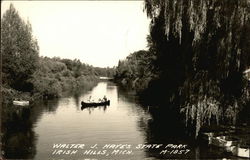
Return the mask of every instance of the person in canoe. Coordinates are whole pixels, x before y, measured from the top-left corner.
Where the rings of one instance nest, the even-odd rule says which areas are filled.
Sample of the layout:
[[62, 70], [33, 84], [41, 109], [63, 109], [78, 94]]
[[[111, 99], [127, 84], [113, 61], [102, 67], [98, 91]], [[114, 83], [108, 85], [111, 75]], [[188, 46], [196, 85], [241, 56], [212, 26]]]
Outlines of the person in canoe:
[[88, 97], [90, 98], [86, 101], [91, 102], [91, 96]]
[[105, 95], [104, 94], [103, 101], [106, 102], [107, 100], [107, 99]]

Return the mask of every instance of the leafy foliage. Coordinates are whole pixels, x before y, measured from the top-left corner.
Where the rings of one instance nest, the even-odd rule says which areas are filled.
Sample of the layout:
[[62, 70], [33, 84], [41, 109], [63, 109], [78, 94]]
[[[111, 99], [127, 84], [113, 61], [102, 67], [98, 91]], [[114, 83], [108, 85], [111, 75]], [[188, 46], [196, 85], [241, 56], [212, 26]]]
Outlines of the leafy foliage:
[[39, 52], [39, 48], [37, 42], [32, 35], [32, 29], [30, 23], [22, 20], [15, 9], [12, 4], [11, 4], [9, 9], [3, 14], [1, 25], [1, 48], [2, 60], [3, 84], [8, 85], [18, 90], [23, 91], [28, 91], [32, 90], [32, 84], [30, 84], [28, 80], [29, 80], [31, 76], [35, 71], [37, 67], [38, 56]]
[[90, 70], [94, 71], [92, 67], [80, 62], [79, 60], [75, 60], [55, 58], [41, 57], [39, 60], [39, 69], [33, 74], [32, 83], [35, 86], [34, 93], [39, 94], [36, 96], [41, 96], [45, 98], [61, 97], [64, 92], [71, 92], [91, 87], [95, 85], [98, 79], [97, 74], [96, 76], [95, 72], [90, 72]]
[[151, 71], [151, 62], [153, 62], [151, 54], [147, 51], [142, 50], [133, 53], [128, 56], [125, 60], [120, 60], [116, 69], [115, 77], [116, 81], [120, 82], [124, 85], [128, 85], [129, 86], [133, 89], [137, 90], [138, 92], [143, 90], [148, 87], [148, 83], [153, 79], [154, 75]]
[[44, 57], [39, 57], [39, 50], [38, 43], [32, 35], [32, 31], [30, 23], [22, 20], [13, 5], [11, 4], [9, 9], [3, 14], [1, 26], [1, 48], [2, 60], [3, 90], [3, 99], [5, 103], [17, 98], [31, 101], [37, 98], [49, 98], [60, 97], [66, 92], [78, 91], [84, 89], [88, 89], [94, 86], [97, 82], [99, 78], [98, 76], [108, 76], [112, 77], [114, 73], [114, 68], [105, 68], [95, 67], [82, 63], [77, 59], [73, 60], [67, 59], [61, 59], [57, 57], [52, 58]]
[[133, 61], [128, 57], [136, 57], [136, 52], [131, 56], [127, 57], [126, 61], [121, 61], [118, 65], [117, 71], [125, 84], [132, 83], [136, 78], [139, 83], [146, 82], [146, 86], [142, 87], [144, 94], [151, 99], [160, 103], [169, 104], [163, 106], [175, 106], [175, 110], [180, 111], [184, 116], [188, 125], [195, 125], [195, 135], [197, 136], [200, 128], [205, 124], [216, 123], [235, 123], [237, 118], [238, 113], [246, 104], [249, 99], [249, 90], [246, 79], [242, 74], [250, 65], [250, 40], [249, 36], [250, 30], [250, 4], [249, 0], [234, 1], [230, 0], [167, 0], [163, 1], [153, 0], [145, 0], [145, 10], [147, 14], [151, 19], [150, 30], [150, 34], [147, 38], [148, 42], [149, 51], [145, 51], [143, 54], [136, 62], [148, 58], [150, 63], [141, 66], [147, 69], [151, 65], [149, 70], [140, 77], [137, 73], [141, 65], [134, 65]]
[[166, 87], [168, 100], [180, 105], [186, 113], [186, 119], [192, 119], [196, 125], [196, 136], [200, 128], [206, 122], [210, 123], [214, 116], [216, 120], [228, 118], [233, 118], [236, 116], [240, 106], [244, 106], [247, 96], [243, 93], [247, 86], [246, 80], [243, 76], [243, 72], [250, 64], [249, 48], [250, 44], [250, 39], [247, 35], [250, 31], [250, 3], [246, 0], [237, 1], [217, 0], [201, 0], [197, 1], [193, 0], [178, 0], [154, 1], [145, 0], [145, 8], [149, 17], [152, 19], [151, 28], [151, 34], [153, 45], [150, 46], [157, 52], [157, 68], [162, 71], [160, 77], [166, 83], [170, 83]]

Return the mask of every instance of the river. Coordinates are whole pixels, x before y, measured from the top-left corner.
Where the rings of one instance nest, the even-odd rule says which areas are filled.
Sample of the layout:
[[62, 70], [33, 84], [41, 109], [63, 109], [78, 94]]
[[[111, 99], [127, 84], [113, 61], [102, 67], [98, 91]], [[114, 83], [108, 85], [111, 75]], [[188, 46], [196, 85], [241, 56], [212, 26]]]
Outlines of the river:
[[[101, 81], [92, 90], [86, 91], [79, 95], [73, 95], [55, 100], [40, 101], [31, 106], [31, 108], [14, 108], [15, 106], [11, 106], [8, 110], [4, 112], [3, 124], [4, 128], [3, 143], [3, 152], [6, 158], [15, 159], [90, 159], [149, 159], [186, 158], [196, 159], [205, 158], [223, 158], [228, 156], [218, 149], [209, 148], [205, 145], [195, 145], [185, 137], [182, 128], [175, 123], [176, 117], [167, 116], [162, 112], [154, 108], [152, 109], [141, 105], [138, 101], [136, 96], [119, 88], [116, 84], [108, 81]], [[110, 106], [105, 106], [85, 108], [81, 108], [81, 101], [86, 100], [91, 96], [95, 101], [105, 95], [111, 101]], [[63, 146], [57, 148], [60, 144], [66, 144]], [[159, 116], [151, 116], [155, 114]]]

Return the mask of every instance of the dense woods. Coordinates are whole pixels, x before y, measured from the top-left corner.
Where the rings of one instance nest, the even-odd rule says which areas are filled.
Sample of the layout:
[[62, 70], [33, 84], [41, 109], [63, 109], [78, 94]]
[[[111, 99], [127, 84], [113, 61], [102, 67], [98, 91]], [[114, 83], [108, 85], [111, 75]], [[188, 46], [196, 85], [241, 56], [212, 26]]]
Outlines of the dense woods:
[[56, 58], [40, 57], [39, 60], [39, 67], [33, 75], [30, 81], [34, 85], [32, 93], [37, 93], [36, 96], [42, 96], [45, 98], [49, 98], [60, 97], [63, 93], [68, 92], [74, 92], [78, 91], [82, 89], [87, 89], [94, 86], [97, 82], [100, 75], [96, 73], [94, 67], [82, 63], [78, 60], [73, 60]]
[[168, 104], [162, 106], [174, 106], [175, 110], [181, 112], [185, 117], [187, 126], [195, 126], [195, 135], [197, 136], [201, 126], [212, 123], [223, 124], [235, 124], [237, 119], [238, 113], [244, 108], [249, 106], [249, 83], [243, 73], [250, 65], [250, 30], [250, 4], [248, 0], [235, 1], [221, 0], [201, 0], [197, 1], [191, 0], [168, 0], [164, 1], [150, 0], [145, 0], [145, 11], [151, 20], [150, 29], [150, 33], [148, 37], [148, 51], [140, 51], [132, 54], [118, 64], [116, 74], [116, 78], [124, 84], [130, 84], [144, 96], [151, 101], [151, 104]]
[[127, 56], [125, 60], [120, 60], [116, 69], [116, 74], [114, 75], [115, 81], [116, 79], [118, 83], [120, 83], [124, 86], [128, 86], [138, 92], [144, 91], [143, 90], [148, 87], [148, 83], [153, 79], [155, 78], [153, 73], [151, 72], [152, 70], [152, 66], [151, 62], [152, 62], [154, 57], [151, 56], [149, 51], [141, 50], [136, 52], [135, 52]]
[[46, 98], [53, 98], [62, 96], [65, 92], [77, 92], [83, 89], [87, 89], [94, 86], [97, 82], [100, 76], [111, 76], [115, 73], [113, 68], [105, 68], [95, 67], [83, 63], [79, 60], [62, 59], [57, 57], [52, 58], [44, 57], [39, 57], [39, 47], [38, 42], [32, 34], [32, 28], [30, 23], [21, 19], [17, 11], [12, 4], [11, 4], [8, 10], [3, 15], [1, 25], [1, 38], [2, 70], [3, 100], [5, 102], [9, 102], [16, 98], [27, 100], [30, 100]]

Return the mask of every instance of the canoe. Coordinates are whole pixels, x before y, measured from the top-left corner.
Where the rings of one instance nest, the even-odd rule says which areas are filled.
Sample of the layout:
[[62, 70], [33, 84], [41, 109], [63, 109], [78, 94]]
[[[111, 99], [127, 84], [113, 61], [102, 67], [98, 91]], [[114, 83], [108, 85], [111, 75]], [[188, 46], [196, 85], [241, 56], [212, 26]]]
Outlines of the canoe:
[[235, 146], [231, 146], [232, 150], [231, 149], [232, 155], [243, 158], [250, 158], [250, 148], [249, 147]]
[[246, 147], [239, 147], [237, 150], [236, 154], [233, 154], [239, 157], [248, 158], [250, 158], [250, 148]]
[[219, 136], [215, 137], [211, 137], [210, 140], [210, 144], [215, 146], [222, 147], [226, 148], [226, 150], [231, 150], [231, 148], [230, 147], [238, 144], [239, 142], [239, 140], [238, 139], [227, 136]]
[[201, 139], [206, 141], [210, 145], [211, 145], [223, 148], [225, 149], [225, 151], [230, 153], [234, 156], [240, 157], [243, 158], [250, 158], [250, 146], [247, 142], [247, 144], [243, 143], [244, 141], [240, 138], [233, 135], [230, 132], [226, 133], [227, 132], [222, 133], [204, 132], [203, 131], [200, 135]]
[[29, 105], [29, 101], [20, 101], [14, 100], [13, 103], [15, 105], [24, 106], [28, 106]]
[[110, 105], [110, 100], [108, 100], [104, 102], [86, 102], [82, 101], [81, 104], [81, 105], [85, 107], [96, 106], [105, 106]]
[[227, 142], [225, 139], [225, 136], [219, 136], [215, 137], [211, 137], [211, 141], [210, 144], [215, 146], [222, 147], [226, 146]]
[[224, 148], [226, 151], [232, 153], [233, 156], [235, 156], [243, 158], [250, 158], [250, 147], [248, 146], [241, 146], [240, 141], [239, 139], [228, 136], [216, 136], [212, 133], [202, 133], [201, 136], [202, 139], [207, 141], [209, 145], [211, 145]]

